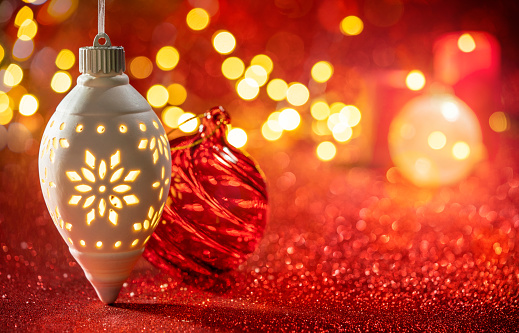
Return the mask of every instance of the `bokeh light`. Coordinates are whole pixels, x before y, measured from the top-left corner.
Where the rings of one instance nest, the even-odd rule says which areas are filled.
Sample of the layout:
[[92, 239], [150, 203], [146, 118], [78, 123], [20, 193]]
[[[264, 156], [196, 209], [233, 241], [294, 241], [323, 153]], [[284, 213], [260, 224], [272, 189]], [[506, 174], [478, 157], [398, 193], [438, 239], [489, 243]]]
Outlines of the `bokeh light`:
[[348, 16], [341, 21], [340, 25], [340, 29], [343, 34], [351, 36], [358, 35], [363, 31], [364, 26], [363, 22], [359, 17], [355, 16]]
[[44, 24], [56, 24], [61, 22], [65, 20], [71, 16], [78, 7], [78, 0], [51, 0], [48, 5], [47, 10], [40, 10], [38, 14], [38, 21]]
[[453, 145], [452, 150], [452, 154], [456, 160], [464, 160], [468, 158], [470, 154], [470, 147], [467, 143], [462, 141], [458, 141]]
[[57, 71], [53, 76], [51, 82], [51, 87], [55, 92], [59, 93], [63, 93], [69, 90], [72, 84], [72, 78], [70, 74], [68, 72], [64, 71]]
[[150, 105], [154, 107], [159, 108], [164, 106], [167, 104], [169, 97], [169, 93], [166, 87], [162, 85], [159, 84], [151, 86], [147, 92], [147, 99]]
[[174, 106], [170, 106], [172, 107], [167, 107], [163, 110], [161, 118], [162, 118], [163, 123], [167, 126], [171, 128], [178, 128], [179, 122], [180, 117], [184, 114], [184, 112], [181, 108]]
[[9, 123], [12, 120], [13, 116], [13, 112], [11, 108], [12, 107], [7, 106], [2, 110], [0, 110], [0, 125], [5, 125]]
[[264, 68], [268, 75], [272, 72], [274, 64], [270, 57], [264, 54], [259, 54], [255, 56], [254, 56], [252, 60], [251, 61], [251, 66], [256, 65], [258, 65]]
[[171, 46], [164, 46], [157, 52], [156, 59], [157, 66], [162, 70], [167, 71], [171, 70], [176, 67], [178, 63], [180, 58], [179, 53], [177, 49]]
[[349, 127], [353, 127], [357, 126], [360, 122], [362, 116], [360, 111], [356, 106], [352, 105], [345, 105], [341, 110], [339, 114], [340, 123], [341, 122], [342, 122], [346, 123]]
[[181, 131], [185, 133], [189, 133], [193, 132], [197, 129], [199, 124], [199, 120], [193, 113], [187, 112], [186, 112], [179, 117], [178, 122], [178, 127]]
[[476, 47], [476, 44], [474, 39], [469, 33], [465, 33], [460, 36], [457, 43], [459, 49], [463, 52], [468, 53], [474, 51]]
[[235, 38], [230, 32], [226, 31], [219, 31], [214, 34], [212, 40], [213, 45], [216, 51], [221, 54], [227, 54], [232, 53], [236, 46], [236, 40]]
[[130, 63], [129, 69], [132, 76], [138, 79], [142, 79], [146, 78], [150, 75], [151, 75], [153, 69], [153, 65], [152, 61], [148, 58], [144, 56], [138, 56], [131, 60]]
[[32, 39], [36, 36], [38, 29], [37, 23], [31, 19], [26, 19], [20, 26], [17, 33], [17, 37], [23, 41], [27, 41]]
[[232, 80], [238, 79], [244, 73], [245, 67], [244, 63], [240, 58], [236, 57], [230, 57], [226, 59], [223, 62], [221, 67], [222, 73], [227, 79]]
[[267, 93], [270, 98], [275, 101], [280, 101], [285, 99], [287, 95], [288, 85], [284, 80], [278, 78], [270, 81], [267, 86]]
[[233, 127], [228, 133], [227, 135], [227, 139], [230, 144], [236, 148], [240, 148], [244, 147], [247, 142], [248, 136], [247, 138], [247, 133], [242, 129], [237, 127]]
[[0, 61], [1, 63], [5, 55], [5, 52], [3, 47], [0, 43]]
[[269, 128], [276, 132], [283, 132], [283, 129], [281, 125], [280, 126], [279, 117], [281, 112], [279, 111], [275, 111], [270, 114], [267, 120], [267, 125], [268, 123]]
[[328, 81], [331, 77], [333, 73], [333, 67], [329, 62], [325, 61], [320, 61], [313, 65], [313, 66], [311, 70], [311, 75], [314, 80], [321, 83]]
[[499, 112], [494, 112], [489, 118], [489, 125], [493, 131], [498, 132], [498, 133], [506, 131], [509, 127], [509, 121], [507, 116], [504, 112], [498, 111]]
[[346, 142], [352, 138], [352, 136], [353, 132], [351, 127], [346, 124], [341, 122], [335, 125], [332, 130], [332, 134], [334, 139], [339, 142]]
[[281, 137], [282, 133], [282, 131], [276, 131], [272, 129], [269, 125], [268, 121], [262, 125], [261, 132], [264, 138], [269, 141], [273, 141], [277, 140]]
[[191, 30], [199, 31], [204, 29], [208, 26], [210, 21], [210, 17], [207, 11], [201, 8], [195, 8], [191, 10], [190, 10], [186, 17], [186, 22], [189, 28], [193, 29]]
[[258, 83], [254, 80], [250, 78], [245, 78], [240, 80], [239, 80], [236, 85], [236, 90], [238, 94], [242, 99], [247, 100], [251, 100], [255, 98], [256, 98], [259, 93], [259, 87]]
[[13, 122], [9, 125], [8, 130], [8, 140], [7, 145], [9, 149], [13, 152], [17, 153], [21, 153], [25, 152], [28, 148], [32, 138], [30, 131], [24, 125], [20, 123]]
[[486, 154], [482, 139], [481, 129], [476, 114], [462, 101], [454, 95], [446, 94], [426, 94], [415, 98], [406, 104], [402, 110], [392, 121], [389, 131], [388, 141], [391, 158], [403, 176], [418, 186], [429, 187], [435, 187], [453, 184], [462, 180], [470, 174], [474, 167]]
[[287, 96], [286, 98], [289, 103], [295, 106], [299, 106], [303, 105], [308, 101], [310, 93], [309, 92], [308, 88], [304, 85], [300, 83], [293, 83], [291, 84], [290, 84], [287, 90]]
[[283, 130], [291, 131], [296, 129], [299, 125], [301, 121], [301, 118], [298, 112], [294, 109], [290, 108], [286, 108], [280, 112], [278, 120], [280, 125]]
[[27, 21], [28, 20], [33, 20], [34, 16], [33, 12], [31, 8], [27, 6], [23, 6], [18, 12], [15, 18], [14, 22], [14, 26], [17, 27], [21, 27], [23, 23]]
[[19, 106], [19, 113], [25, 116], [30, 116], [34, 114], [38, 109], [39, 105], [38, 100], [35, 96], [30, 94], [25, 94], [27, 95], [23, 95], [20, 101]]
[[252, 80], [256, 81], [259, 87], [263, 86], [267, 81], [268, 77], [267, 71], [261, 66], [259, 65], [253, 65], [246, 69], [244, 76], [247, 78], [254, 79]]
[[175, 83], [170, 85], [167, 88], [169, 95], [168, 103], [172, 105], [180, 105], [184, 103], [187, 97], [187, 92], [185, 88], [181, 84]]
[[67, 49], [62, 49], [58, 54], [56, 58], [55, 63], [58, 68], [62, 70], [66, 70], [71, 69], [75, 62], [75, 56], [74, 54], [71, 50]]
[[447, 139], [444, 133], [440, 131], [434, 131], [429, 135], [427, 140], [428, 142], [429, 147], [436, 150], [441, 149], [446, 145]]
[[316, 153], [319, 159], [323, 161], [327, 161], [332, 160], [335, 156], [337, 151], [335, 146], [332, 142], [328, 141], [320, 142], [316, 149]]
[[13, 87], [17, 85], [22, 81], [23, 77], [23, 71], [19, 65], [15, 64], [10, 64], [6, 69], [4, 73], [4, 76], [3, 81], [6, 86]]
[[408, 74], [406, 78], [406, 85], [410, 90], [417, 91], [421, 90], [425, 85], [426, 81], [424, 74], [421, 71], [417, 70], [413, 70], [408, 73]]
[[34, 43], [32, 39], [27, 40], [17, 39], [14, 44], [13, 47], [12, 53], [14, 61], [15, 60], [20, 61], [24, 61], [30, 58], [34, 50]]
[[326, 102], [322, 101], [317, 101], [313, 102], [310, 109], [312, 117], [317, 120], [323, 120], [327, 118], [330, 114], [330, 108], [328, 104]]

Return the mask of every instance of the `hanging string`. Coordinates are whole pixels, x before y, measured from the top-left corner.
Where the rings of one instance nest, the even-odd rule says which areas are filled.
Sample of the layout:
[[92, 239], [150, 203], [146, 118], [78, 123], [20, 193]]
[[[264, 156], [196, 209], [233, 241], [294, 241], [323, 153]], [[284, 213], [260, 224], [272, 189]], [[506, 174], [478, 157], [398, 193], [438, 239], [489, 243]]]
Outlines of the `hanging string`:
[[104, 34], [105, 32], [105, 0], [98, 0], [98, 34]]

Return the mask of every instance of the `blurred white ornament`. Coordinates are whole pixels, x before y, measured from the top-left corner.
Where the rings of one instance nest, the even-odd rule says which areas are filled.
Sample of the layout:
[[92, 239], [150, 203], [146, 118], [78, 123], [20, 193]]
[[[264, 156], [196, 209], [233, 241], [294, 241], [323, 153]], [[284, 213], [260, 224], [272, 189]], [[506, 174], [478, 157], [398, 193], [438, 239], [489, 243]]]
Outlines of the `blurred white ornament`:
[[388, 140], [390, 155], [395, 165], [405, 177], [418, 186], [433, 187], [452, 184], [462, 180], [469, 175], [476, 163], [480, 161], [485, 154], [480, 125], [474, 112], [460, 99], [450, 94], [431, 94], [420, 96], [408, 102], [391, 123]]
[[[121, 288], [144, 249], [145, 244], [159, 222], [168, 193], [171, 170], [169, 142], [157, 116], [146, 101], [129, 83], [128, 76], [123, 73], [125, 68], [124, 51], [122, 47], [112, 47], [108, 35], [101, 33], [96, 36], [93, 47], [80, 48], [80, 74], [76, 86], [57, 107], [44, 132], [39, 154], [39, 172], [42, 190], [51, 216], [61, 235], [68, 245], [71, 253], [81, 266], [102, 301], [108, 304], [114, 303]], [[100, 37], [107, 39], [104, 45], [99, 44]]]

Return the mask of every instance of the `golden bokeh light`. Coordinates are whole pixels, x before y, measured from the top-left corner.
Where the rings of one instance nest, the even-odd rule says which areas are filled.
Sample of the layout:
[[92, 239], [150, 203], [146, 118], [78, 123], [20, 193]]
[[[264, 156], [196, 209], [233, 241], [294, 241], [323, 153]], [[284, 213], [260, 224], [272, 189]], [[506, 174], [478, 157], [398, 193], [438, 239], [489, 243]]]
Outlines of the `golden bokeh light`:
[[460, 160], [464, 160], [468, 158], [470, 154], [471, 150], [469, 145], [466, 142], [462, 141], [458, 141], [453, 145], [452, 150], [452, 154], [455, 159]]
[[51, 87], [54, 91], [59, 93], [63, 93], [69, 90], [72, 84], [72, 78], [70, 74], [68, 72], [64, 71], [57, 71], [52, 78], [51, 83]]
[[193, 30], [198, 31], [205, 29], [209, 24], [210, 20], [210, 17], [207, 11], [201, 8], [194, 8], [187, 14], [186, 18], [186, 22], [189, 28]]
[[242, 99], [247, 100], [251, 100], [257, 97], [259, 93], [259, 86], [256, 81], [250, 78], [245, 78], [240, 80], [239, 80], [236, 85], [236, 90], [238, 94]]
[[23, 77], [23, 71], [19, 65], [15, 64], [10, 64], [6, 69], [4, 73], [4, 76], [3, 81], [6, 86], [13, 87], [17, 85], [22, 81]]
[[431, 149], [437, 150], [441, 149], [446, 145], [447, 139], [444, 133], [440, 131], [435, 131], [431, 133], [430, 133], [427, 139], [428, 144]]
[[34, 95], [30, 94], [26, 94], [22, 96], [22, 97], [19, 104], [19, 113], [23, 115], [24, 116], [30, 116], [34, 114], [38, 110], [39, 104], [38, 100]]
[[245, 67], [244, 63], [240, 58], [236, 57], [230, 57], [226, 59], [223, 62], [221, 67], [222, 73], [227, 79], [232, 80], [238, 79], [244, 73]]
[[5, 52], [3, 47], [0, 43], [0, 63], [1, 63], [5, 55]]
[[406, 77], [406, 85], [410, 90], [417, 91], [421, 90], [425, 85], [426, 81], [424, 74], [421, 71], [417, 70], [411, 70]]
[[333, 67], [329, 62], [325, 61], [320, 61], [313, 65], [313, 66], [311, 70], [311, 75], [313, 79], [317, 82], [323, 83], [328, 81], [331, 77], [333, 74]]
[[322, 136], [331, 135], [332, 133], [330, 129], [328, 127], [327, 120], [319, 120], [312, 122], [312, 131], [317, 135]]
[[328, 104], [326, 102], [322, 101], [317, 101], [313, 102], [310, 109], [312, 117], [317, 120], [323, 120], [327, 118], [330, 114], [330, 108]]
[[294, 109], [290, 108], [286, 108], [280, 112], [278, 120], [280, 127], [284, 130], [291, 131], [296, 129], [299, 125], [301, 121], [301, 118], [298, 112]]
[[178, 122], [178, 127], [182, 132], [187, 133], [191, 133], [195, 131], [198, 127], [199, 123], [199, 119], [192, 113], [188, 112], [186, 112], [179, 117]]
[[332, 134], [334, 139], [339, 142], [346, 142], [352, 138], [353, 133], [352, 128], [345, 123], [340, 123], [336, 125], [335, 125], [332, 130]]
[[62, 49], [58, 54], [56, 58], [55, 63], [58, 68], [62, 70], [66, 70], [71, 69], [75, 62], [75, 57], [74, 53], [70, 50], [66, 49]]
[[264, 54], [260, 54], [255, 56], [254, 56], [252, 60], [251, 61], [251, 66], [254, 65], [258, 65], [264, 68], [268, 75], [272, 72], [273, 68], [273, 62], [270, 57]]
[[234, 127], [229, 131], [227, 135], [227, 139], [229, 143], [230, 144], [236, 148], [240, 148], [244, 147], [247, 142], [248, 136], [247, 138], [247, 134], [243, 129], [236, 127]]
[[363, 31], [364, 26], [363, 22], [359, 17], [355, 16], [348, 16], [341, 21], [340, 25], [340, 29], [343, 34], [351, 36], [358, 35]]
[[279, 132], [283, 132], [283, 129], [279, 122], [279, 117], [281, 112], [277, 111], [275, 111], [270, 114], [267, 120], [267, 124], [272, 131]]
[[30, 19], [26, 19], [20, 26], [17, 33], [17, 37], [23, 41], [27, 41], [32, 39], [36, 36], [38, 29], [37, 23], [34, 20]]
[[340, 121], [346, 123], [349, 127], [353, 127], [357, 126], [360, 122], [362, 116], [360, 111], [356, 106], [352, 105], [346, 105], [346, 106], [342, 108], [339, 114], [339, 117]]
[[9, 107], [8, 107], [2, 111], [0, 111], [0, 125], [6, 125], [12, 120], [13, 116], [13, 112], [11, 108]]
[[319, 144], [316, 149], [316, 153], [319, 159], [323, 161], [327, 161], [332, 160], [335, 156], [337, 151], [335, 146], [332, 142], [328, 141], [324, 141]]
[[148, 77], [152, 73], [153, 69], [153, 65], [152, 61], [148, 58], [144, 56], [140, 56], [133, 58], [130, 62], [130, 68], [129, 68], [131, 75], [138, 79], [143, 79]]
[[270, 127], [268, 122], [265, 122], [262, 126], [261, 131], [264, 138], [269, 141], [274, 141], [279, 139], [282, 135], [282, 131], [276, 131], [274, 130]]
[[236, 40], [235, 38], [230, 32], [226, 31], [218, 31], [213, 35], [212, 42], [215, 49], [218, 53], [223, 54], [227, 54], [232, 53], [236, 46]]
[[298, 82], [290, 84], [287, 90], [287, 101], [291, 104], [295, 106], [299, 106], [303, 105], [308, 101], [310, 93], [309, 92], [308, 88], [304, 85]]
[[23, 6], [18, 12], [15, 18], [14, 23], [15, 27], [21, 27], [23, 23], [27, 20], [33, 20], [34, 16], [33, 12], [31, 8], [27, 6]]
[[251, 65], [245, 72], [244, 77], [252, 79], [257, 82], [258, 86], [260, 87], [264, 85], [267, 82], [268, 76], [267, 72], [262, 66], [258, 65]]
[[339, 113], [347, 106], [344, 103], [340, 102], [335, 102], [330, 105], [330, 113], [332, 114]]
[[175, 83], [170, 85], [167, 88], [169, 95], [168, 103], [172, 105], [180, 105], [184, 103], [187, 97], [187, 91], [181, 84]]
[[0, 91], [0, 112], [2, 112], [6, 110], [6, 109], [10, 107], [11, 101], [10, 97], [4, 92], [2, 91]]
[[340, 114], [338, 113], [333, 113], [328, 117], [327, 122], [328, 129], [333, 132], [333, 128], [340, 123], [341, 123]]
[[273, 79], [268, 83], [267, 88], [267, 93], [272, 100], [276, 101], [280, 101], [285, 99], [287, 94], [288, 86], [288, 85], [284, 80], [280, 79]]
[[179, 124], [179, 120], [180, 118], [184, 113], [184, 111], [180, 108], [175, 106], [171, 106], [164, 109], [161, 116], [163, 123], [167, 126], [171, 128], [177, 128]]
[[498, 133], [508, 130], [509, 126], [509, 122], [508, 117], [504, 112], [498, 111], [499, 112], [494, 112], [489, 118], [489, 125], [493, 131], [497, 132]]
[[466, 33], [461, 35], [458, 39], [457, 44], [459, 49], [463, 52], [468, 53], [474, 51], [476, 47], [476, 44], [474, 38], [468, 33]]
[[178, 63], [180, 58], [179, 53], [177, 49], [171, 46], [164, 46], [157, 52], [156, 59], [156, 63], [158, 67], [162, 70], [167, 71], [174, 69]]
[[147, 92], [147, 99], [150, 105], [154, 107], [159, 108], [164, 106], [167, 104], [169, 97], [169, 93], [166, 87], [162, 85], [159, 84], [151, 86]]

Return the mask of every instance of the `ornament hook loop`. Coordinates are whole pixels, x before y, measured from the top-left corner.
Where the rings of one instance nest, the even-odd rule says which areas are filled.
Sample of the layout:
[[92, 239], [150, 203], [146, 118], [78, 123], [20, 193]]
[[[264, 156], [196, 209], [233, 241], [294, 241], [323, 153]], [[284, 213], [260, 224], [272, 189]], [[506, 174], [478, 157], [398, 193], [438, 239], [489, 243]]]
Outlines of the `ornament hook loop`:
[[[94, 47], [110, 47], [112, 46], [111, 41], [109, 37], [106, 33], [102, 32], [104, 33], [98, 33], [95, 38], [93, 43]], [[104, 44], [100, 44], [98, 40], [102, 38], [104, 38], [106, 42]]]

